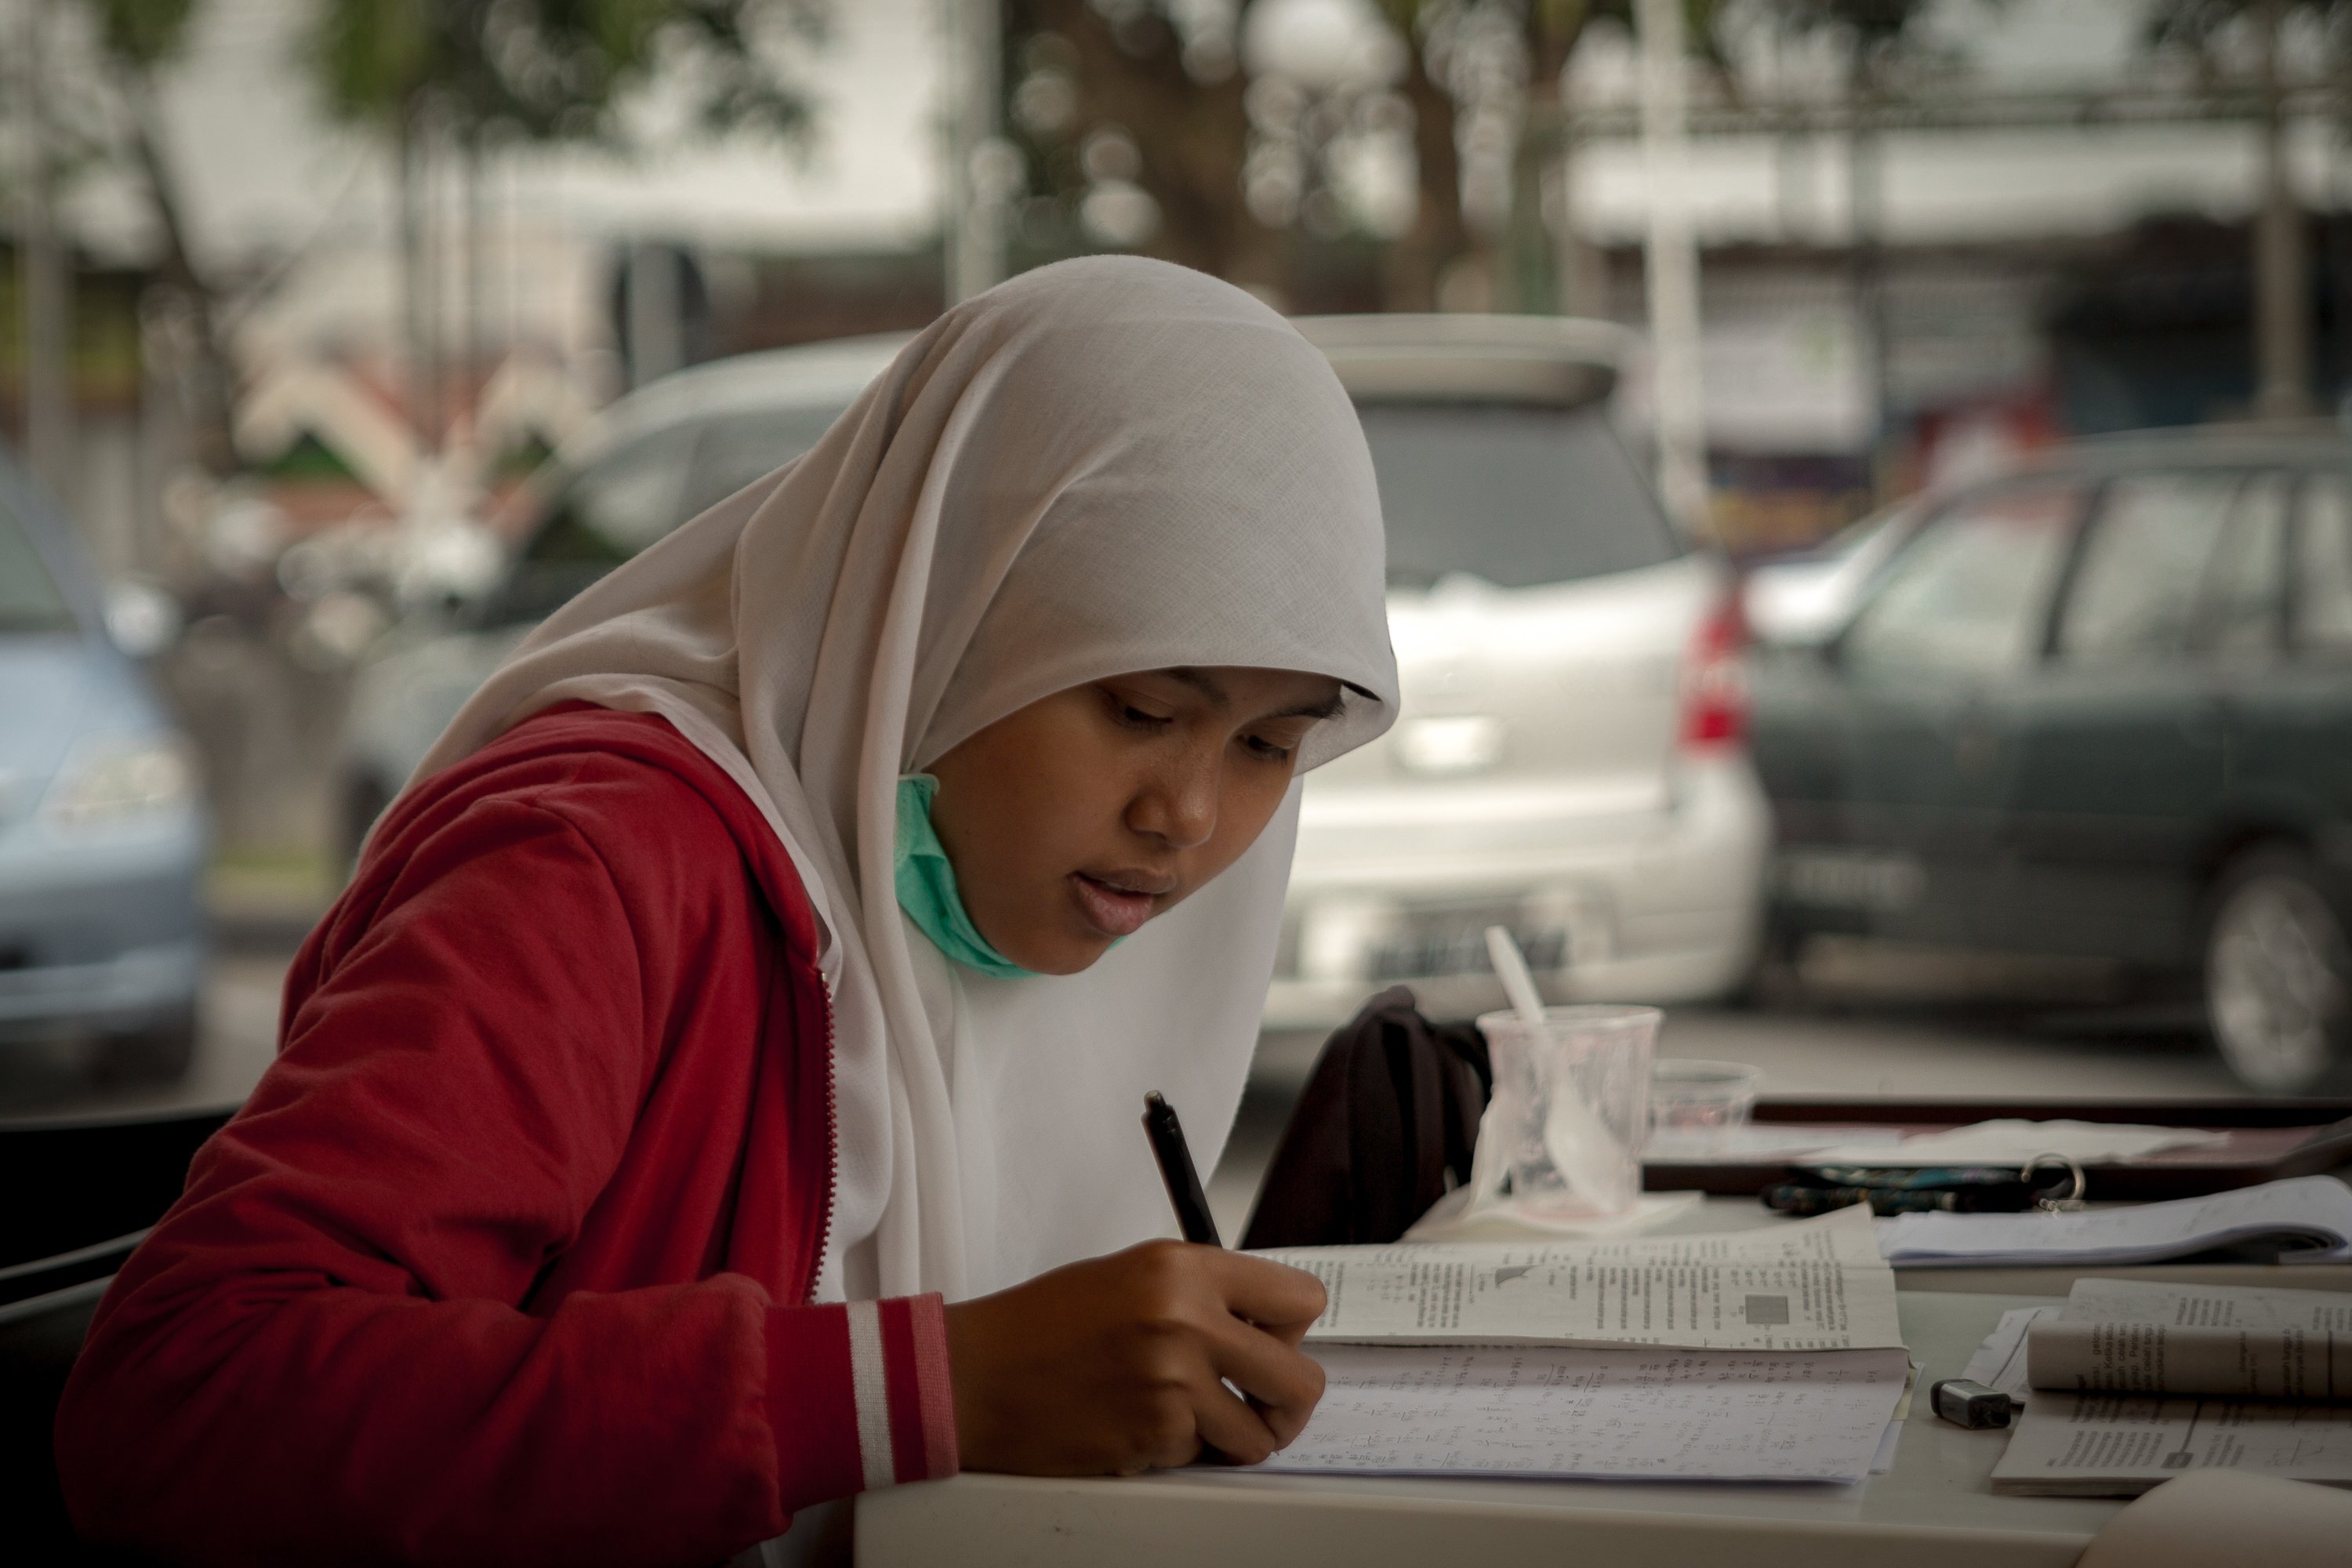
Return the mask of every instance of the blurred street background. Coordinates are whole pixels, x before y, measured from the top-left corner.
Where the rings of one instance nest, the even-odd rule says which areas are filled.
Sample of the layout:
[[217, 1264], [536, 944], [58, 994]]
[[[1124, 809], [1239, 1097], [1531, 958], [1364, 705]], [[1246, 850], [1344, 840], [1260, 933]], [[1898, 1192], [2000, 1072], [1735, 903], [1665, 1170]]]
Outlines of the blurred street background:
[[[2220, 561], [2267, 562], [2233, 634], [2232, 690], [2283, 691], [2294, 659], [2329, 652], [2346, 437], [2335, 417], [2352, 357], [2352, 4], [2300, 0], [0, 0], [0, 429], [33, 553], [0, 552], [1, 637], [94, 623], [173, 738], [94, 760], [66, 676], [1, 663], [0, 1119], [74, 1118], [237, 1101], [269, 1059], [283, 968], [425, 741], [533, 618], [694, 509], [802, 449], [878, 360], [741, 356], [919, 329], [953, 300], [1058, 257], [1124, 249], [1212, 270], [1299, 316], [1408, 315], [1465, 363], [1509, 358], [1518, 331], [1590, 382], [1670, 543], [1525, 577], [1452, 548], [1441, 494], [1426, 581], [1396, 583], [1401, 649], [1463, 593], [1487, 605], [1566, 582], [1661, 628], [1654, 710], [1563, 710], [1559, 730], [1656, 727], [1649, 771], [1570, 755], [1543, 787], [1619, 791], [1591, 833], [1622, 850], [1726, 803], [1672, 864], [1566, 855], [1538, 888], [1466, 879], [1434, 901], [1328, 851], [1307, 863], [1234, 1173], [1271, 1138], [1324, 1030], [1383, 982], [1427, 980], [1457, 1013], [1490, 1005], [1454, 928], [1512, 922], [1557, 994], [1667, 1003], [1664, 1051], [1761, 1065], [1769, 1093], [2208, 1096], [2335, 1086], [2344, 1030], [2342, 868], [2352, 855], [2351, 664], [2313, 666], [2274, 817], [2237, 802], [2259, 726], [2237, 716], [2180, 828], [2063, 921], [2065, 879], [1965, 922], [1954, 867], [2032, 869], [2032, 834], [1965, 842], [1913, 801], [1880, 837], [1851, 769], [1874, 742], [1822, 730], [1820, 682], [1860, 669], [1871, 601], [1930, 571], [1919, 503], [2065, 462], [2081, 440], [2188, 426], [2236, 447], [2176, 483], [2163, 440], [2052, 479], [2067, 521], [2154, 485], [2148, 544], [2123, 561], [2117, 664], [2213, 649]], [[1546, 742], [1504, 696], [1455, 700], [1430, 653], [1381, 789], [1418, 791], [1431, 844]], [[188, 937], [142, 936], [156, 975], [190, 952], [190, 981], [136, 991], [104, 941], [108, 905], [62, 889], [112, 862], [58, 825], [132, 819], [178, 811], [198, 917]], [[1517, 416], [1490, 387], [1473, 431], [1372, 430], [1397, 543], [1405, 491]], [[38, 1006], [46, 940], [79, 921], [96, 933], [56, 971], [104, 978], [86, 1016]], [[1952, 620], [1953, 647], [1994, 647], [2005, 626], [1980, 604]], [[2068, 820], [2155, 821], [2125, 783]], [[1596, 662], [1559, 688], [1633, 690], [1652, 676]], [[2058, 807], [2007, 795], [1965, 820], [2043, 822]], [[1921, 627], [1967, 595], [1938, 577], [1900, 623]], [[1373, 810], [1373, 784], [1333, 779], [1326, 815]], [[121, 896], [152, 914], [181, 874], [163, 867]], [[1971, 691], [2023, 689], [1998, 658], [1968, 666]], [[1683, 563], [1692, 585], [1643, 599], [1631, 579]], [[2063, 662], [2074, 633], [2033, 621], [2032, 657]], [[1947, 737], [1961, 778], [1982, 751], [1963, 714]], [[1641, 889], [1679, 878], [1685, 902], [1643, 915]], [[2166, 928], [2101, 934], [2118, 902]], [[1600, 324], [1587, 339], [1540, 335], [1548, 317]], [[1396, 406], [1459, 414], [1458, 388]], [[1894, 664], [1946, 678], [1923, 641]], [[2217, 1051], [2216, 994], [2240, 1031]]]

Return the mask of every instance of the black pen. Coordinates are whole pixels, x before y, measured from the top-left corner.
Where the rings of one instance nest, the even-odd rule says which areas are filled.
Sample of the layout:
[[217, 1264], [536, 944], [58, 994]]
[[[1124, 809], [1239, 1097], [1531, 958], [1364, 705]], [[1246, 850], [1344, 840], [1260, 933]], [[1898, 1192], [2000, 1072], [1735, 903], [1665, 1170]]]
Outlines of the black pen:
[[1219, 1247], [1223, 1245], [1174, 1109], [1158, 1091], [1148, 1092], [1142, 1121], [1185, 1241]]

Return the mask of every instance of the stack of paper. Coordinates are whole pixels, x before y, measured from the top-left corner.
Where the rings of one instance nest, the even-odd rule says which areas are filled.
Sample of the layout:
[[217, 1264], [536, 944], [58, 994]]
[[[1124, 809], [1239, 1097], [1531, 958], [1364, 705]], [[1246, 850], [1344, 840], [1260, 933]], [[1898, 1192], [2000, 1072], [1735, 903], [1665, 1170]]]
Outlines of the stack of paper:
[[1283, 1249], [1265, 1255], [1317, 1273], [1331, 1298], [1307, 1344], [1327, 1373], [1327, 1391], [1307, 1432], [1266, 1468], [1305, 1471], [1513, 1475], [1564, 1478], [1857, 1480], [1881, 1458], [1907, 1378], [1891, 1272], [1876, 1254], [1866, 1213], [1859, 1207], [1799, 1224], [1734, 1235], [1611, 1242]]
[[2010, 1266], [2120, 1266], [2156, 1262], [2250, 1241], [2275, 1241], [2282, 1245], [2280, 1262], [2335, 1262], [2352, 1258], [2352, 1189], [2331, 1176], [2306, 1176], [2189, 1199], [2067, 1214], [1913, 1214], [1885, 1220], [1879, 1227], [1879, 1248], [1890, 1264], [1908, 1268]]
[[2230, 1468], [2352, 1486], [2352, 1297], [2321, 1290], [2263, 1290], [2086, 1279], [2077, 1281], [2063, 1311], [2045, 1309], [2024, 1328], [2023, 1357], [2035, 1394], [1992, 1479], [1995, 1492], [2134, 1496], [2187, 1469]]

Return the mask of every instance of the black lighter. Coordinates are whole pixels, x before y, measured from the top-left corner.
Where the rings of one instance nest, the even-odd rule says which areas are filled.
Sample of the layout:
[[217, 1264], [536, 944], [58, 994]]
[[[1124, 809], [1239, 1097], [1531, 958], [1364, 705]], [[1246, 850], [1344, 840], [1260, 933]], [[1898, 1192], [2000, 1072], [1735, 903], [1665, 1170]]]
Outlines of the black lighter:
[[1937, 1417], [1967, 1428], [2008, 1427], [2011, 1423], [2016, 1403], [2009, 1394], [1985, 1384], [1964, 1379], [1946, 1379], [1932, 1384], [1930, 1393], [1931, 1405]]

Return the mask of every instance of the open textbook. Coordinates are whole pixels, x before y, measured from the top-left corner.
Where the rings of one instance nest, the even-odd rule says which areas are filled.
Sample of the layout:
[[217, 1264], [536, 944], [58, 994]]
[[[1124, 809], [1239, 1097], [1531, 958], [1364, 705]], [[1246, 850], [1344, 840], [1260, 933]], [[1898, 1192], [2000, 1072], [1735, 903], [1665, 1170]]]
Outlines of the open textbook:
[[1268, 1468], [1360, 1473], [1503, 1475], [1554, 1478], [1821, 1481], [1859, 1480], [1886, 1451], [1909, 1369], [1897, 1325], [1892, 1272], [1878, 1256], [1866, 1210], [1857, 1207], [1809, 1221], [1736, 1235], [1607, 1241], [1296, 1248], [1264, 1253], [1322, 1278], [1330, 1299], [1306, 1347], [1327, 1371], [1327, 1390], [1306, 1433]]
[[1879, 1255], [1866, 1208], [1858, 1205], [1813, 1219], [1737, 1234], [1601, 1241], [1288, 1248], [1262, 1255], [1315, 1273], [1327, 1287], [1328, 1305], [1307, 1336], [1316, 1341], [1386, 1344], [1612, 1346], [1633, 1344], [1767, 1352], [1887, 1349], [1902, 1346], [1891, 1271]]
[[2035, 1389], [2242, 1396], [2288, 1400], [2352, 1401], [2352, 1294], [2323, 1290], [2231, 1289], [2089, 1279], [2076, 1280], [2063, 1312], [2033, 1321], [2025, 1338], [2029, 1382]]
[[2248, 1242], [2275, 1242], [2281, 1263], [2342, 1261], [2352, 1258], [2352, 1189], [2333, 1176], [2305, 1176], [2189, 1199], [2064, 1214], [1908, 1214], [1883, 1221], [1879, 1228], [1879, 1248], [1889, 1263], [1904, 1268], [2093, 1265], [2124, 1266], [2160, 1261]]
[[[2132, 1496], [2190, 1468], [2228, 1468], [2352, 1487], [2352, 1295], [2321, 1290], [2247, 1289], [2092, 1279], [2078, 1280], [2063, 1310], [2042, 1309], [2019, 1324], [2031, 1401], [1992, 1479], [1995, 1491]], [[2011, 1350], [2005, 1368], [2013, 1377], [2018, 1355]]]

